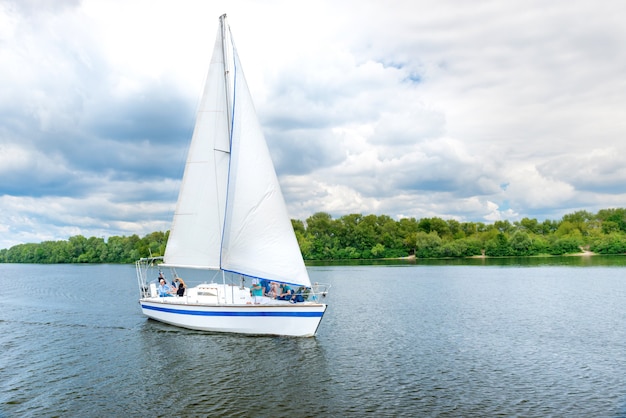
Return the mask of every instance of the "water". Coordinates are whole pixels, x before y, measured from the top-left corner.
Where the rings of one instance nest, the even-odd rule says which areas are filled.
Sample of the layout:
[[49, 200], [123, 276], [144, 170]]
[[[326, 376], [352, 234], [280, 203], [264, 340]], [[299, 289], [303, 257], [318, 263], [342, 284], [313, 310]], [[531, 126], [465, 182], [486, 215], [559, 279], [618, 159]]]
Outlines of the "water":
[[134, 267], [111, 265], [0, 265], [0, 286], [3, 295], [0, 313], [0, 417], [101, 416], [253, 416], [257, 417], [306, 416], [515, 416], [531, 417], [562, 416], [626, 417], [626, 315], [626, 271], [601, 258], [583, 262], [578, 258], [553, 265], [477, 265], [310, 266], [311, 280], [332, 283], [330, 305], [316, 338], [253, 337], [203, 333], [179, 329], [146, 319], [139, 311]]

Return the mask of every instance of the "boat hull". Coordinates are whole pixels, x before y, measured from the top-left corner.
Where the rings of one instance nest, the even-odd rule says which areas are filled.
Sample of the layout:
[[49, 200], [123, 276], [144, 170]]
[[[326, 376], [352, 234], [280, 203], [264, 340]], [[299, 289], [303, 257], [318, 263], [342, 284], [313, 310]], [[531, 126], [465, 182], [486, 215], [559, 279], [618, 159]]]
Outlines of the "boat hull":
[[176, 326], [194, 330], [259, 335], [276, 335], [306, 337], [314, 336], [317, 330], [327, 306], [326, 304], [308, 303], [265, 305], [225, 305], [180, 303], [178, 298], [145, 298], [140, 300], [142, 311], [146, 316], [155, 320]]

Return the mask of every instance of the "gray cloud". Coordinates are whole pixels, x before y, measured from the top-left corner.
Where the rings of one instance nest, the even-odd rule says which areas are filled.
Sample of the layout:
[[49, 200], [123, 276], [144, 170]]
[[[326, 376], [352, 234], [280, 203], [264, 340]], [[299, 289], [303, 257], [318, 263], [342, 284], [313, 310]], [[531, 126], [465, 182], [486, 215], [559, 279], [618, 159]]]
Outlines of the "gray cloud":
[[[389, 2], [320, 2], [304, 5], [279, 2], [289, 20], [246, 0], [229, 12], [248, 80], [292, 217], [303, 219], [320, 210], [337, 216], [356, 212], [419, 217], [430, 216], [483, 221], [529, 217], [554, 219], [574, 210], [624, 206], [626, 175], [624, 168], [626, 89], [626, 29], [621, 21], [626, 6], [616, 2], [560, 1], [548, 3], [540, 1], [486, 2], [462, 6], [445, 0], [435, 3], [393, 0]], [[0, 1], [0, 198], [0, 249], [21, 242], [66, 238], [76, 234], [106, 236], [168, 229], [193, 125], [194, 111], [201, 84], [194, 79], [205, 73], [217, 21], [205, 19], [223, 13], [218, 4], [188, 3], [175, 7], [156, 1], [148, 14], [139, 4], [92, 1], [36, 2]]]

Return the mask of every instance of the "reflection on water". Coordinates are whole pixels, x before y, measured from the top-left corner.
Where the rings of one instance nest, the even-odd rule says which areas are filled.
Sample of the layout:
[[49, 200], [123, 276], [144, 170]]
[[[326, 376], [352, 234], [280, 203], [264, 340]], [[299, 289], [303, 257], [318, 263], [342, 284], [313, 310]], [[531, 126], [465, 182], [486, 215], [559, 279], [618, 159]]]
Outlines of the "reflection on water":
[[[152, 399], [160, 400], [164, 394], [167, 410], [182, 415], [192, 415], [202, 410], [208, 415], [222, 415], [244, 410], [255, 416], [281, 416], [286, 411], [293, 411], [299, 408], [303, 411], [314, 411], [319, 409], [319, 396], [324, 395], [329, 379], [326, 373], [327, 367], [323, 350], [315, 338], [274, 338], [205, 333], [188, 330], [180, 330], [148, 319], [141, 331], [142, 349], [148, 362], [140, 372], [144, 375], [141, 379], [151, 383], [146, 391]], [[160, 408], [164, 402], [158, 402]]]
[[623, 345], [626, 340], [626, 280], [622, 266], [626, 257], [591, 257], [504, 259], [434, 260], [382, 265], [309, 266], [312, 281], [332, 283], [328, 309], [316, 338], [257, 337], [189, 331], [146, 319], [140, 312], [133, 266], [70, 266], [0, 265], [0, 284], [4, 297], [0, 314], [0, 416], [257, 416], [261, 417], [300, 416], [624, 416], [626, 401], [626, 356]]
[[622, 267], [626, 265], [626, 255], [589, 255], [575, 254], [577, 255], [556, 256], [514, 257], [482, 257], [460, 258], [432, 259], [418, 259], [414, 258], [392, 259], [357, 260], [323, 261], [307, 260], [307, 266], [389, 266], [393, 265], [400, 266], [420, 265], [425, 266], [537, 266], [570, 266], [574, 267], [579, 266], [583, 267], [604, 266]]

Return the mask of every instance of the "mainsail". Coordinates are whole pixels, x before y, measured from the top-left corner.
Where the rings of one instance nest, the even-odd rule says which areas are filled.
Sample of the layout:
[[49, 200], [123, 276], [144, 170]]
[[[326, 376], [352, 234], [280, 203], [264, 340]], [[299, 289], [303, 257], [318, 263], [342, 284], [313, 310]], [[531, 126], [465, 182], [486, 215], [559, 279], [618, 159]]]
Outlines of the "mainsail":
[[189, 151], [176, 209], [163, 261], [170, 266], [219, 269], [228, 169], [229, 155], [230, 149], [226, 94], [224, 76], [224, 63], [222, 51], [221, 33], [218, 32], [203, 94], [197, 114], [195, 127]]
[[219, 269], [249, 276], [306, 286], [311, 285], [287, 211], [268, 148], [265, 141], [231, 35], [223, 15], [220, 19], [220, 26], [188, 156], [176, 210], [164, 258], [165, 264], [180, 267]]

